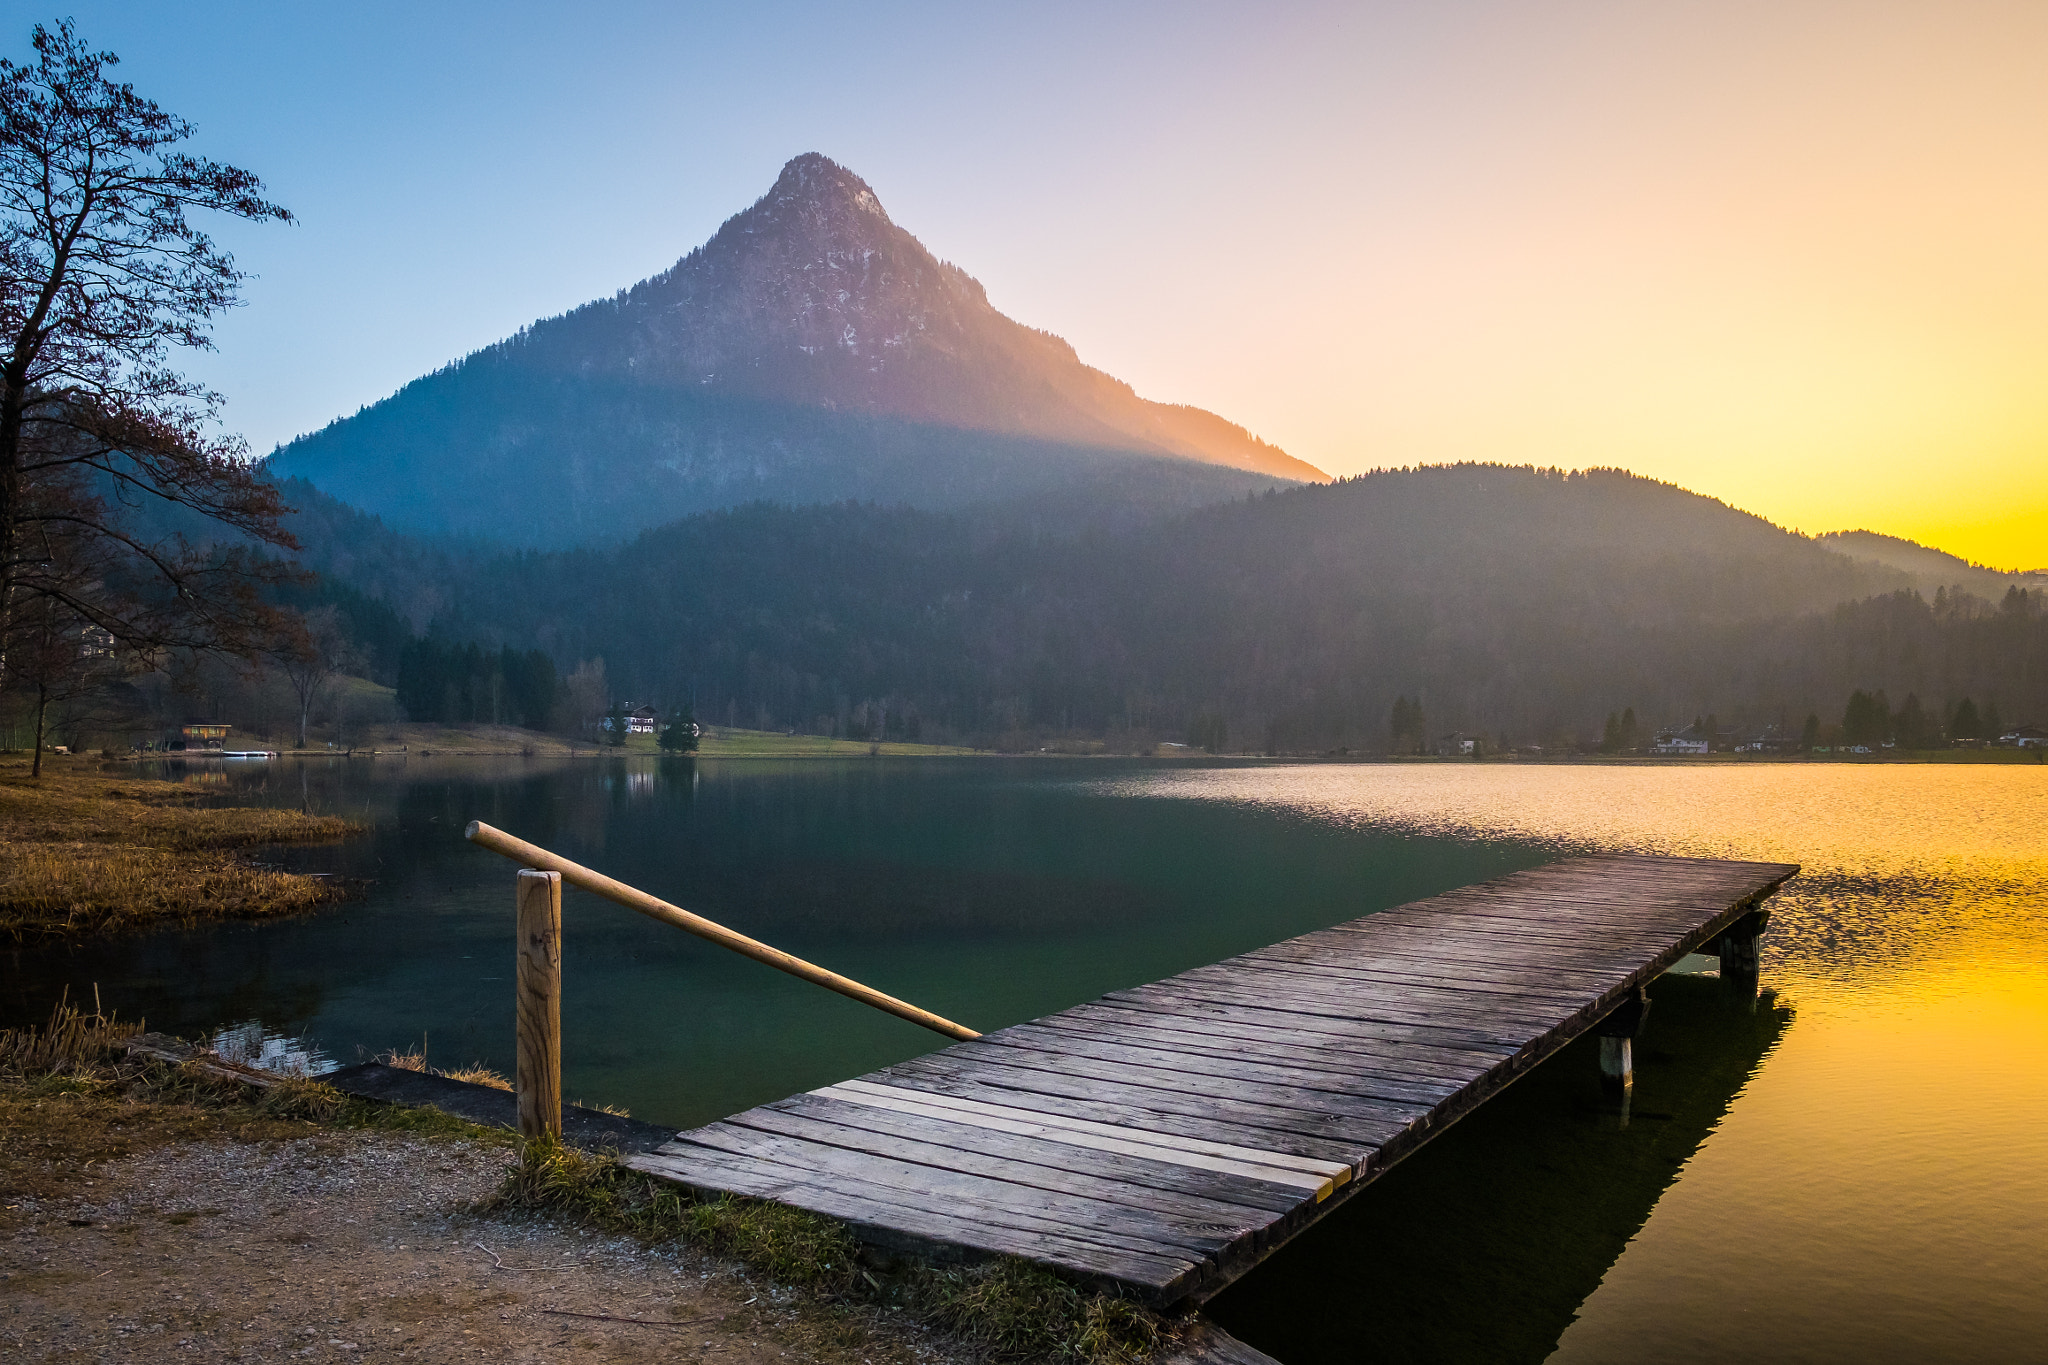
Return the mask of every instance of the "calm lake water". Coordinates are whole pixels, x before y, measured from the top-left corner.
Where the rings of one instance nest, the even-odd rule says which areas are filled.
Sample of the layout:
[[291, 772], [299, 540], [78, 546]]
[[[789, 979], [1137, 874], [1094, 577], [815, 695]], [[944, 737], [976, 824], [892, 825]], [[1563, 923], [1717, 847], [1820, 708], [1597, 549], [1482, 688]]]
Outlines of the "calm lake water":
[[[2048, 1346], [2048, 770], [2021, 767], [1825, 766], [1196, 765], [1085, 760], [537, 761], [446, 758], [234, 769], [224, 780], [268, 801], [357, 817], [375, 832], [342, 848], [283, 851], [279, 863], [373, 879], [361, 900], [289, 924], [214, 926], [77, 949], [8, 954], [0, 1023], [36, 1019], [67, 985], [178, 1033], [256, 1018], [346, 1060], [392, 1047], [425, 1046], [434, 1064], [511, 1066], [512, 866], [461, 841], [465, 821], [479, 817], [785, 948], [985, 1030], [1330, 923], [1578, 851], [1609, 849], [1797, 861], [1807, 869], [1775, 903], [1760, 1002], [1736, 1000], [1712, 976], [1675, 974], [1659, 982], [1627, 1123], [1600, 1101], [1593, 1057], [1573, 1047], [1435, 1141], [1212, 1303], [1220, 1321], [1290, 1365], [1361, 1361], [2044, 1360]], [[571, 890], [565, 898], [565, 1090], [683, 1126], [931, 1050], [943, 1040]], [[218, 769], [165, 775], [219, 783]]]

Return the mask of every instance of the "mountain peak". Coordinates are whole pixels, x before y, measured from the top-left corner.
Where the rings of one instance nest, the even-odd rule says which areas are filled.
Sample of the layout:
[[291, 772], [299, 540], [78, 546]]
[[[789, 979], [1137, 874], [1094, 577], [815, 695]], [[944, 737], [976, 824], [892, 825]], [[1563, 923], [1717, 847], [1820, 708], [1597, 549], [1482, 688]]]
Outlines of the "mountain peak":
[[861, 177], [820, 153], [810, 152], [794, 157], [786, 163], [773, 186], [757, 207], [781, 212], [810, 209], [830, 213], [835, 210], [867, 213], [887, 224], [891, 221], [874, 191]]
[[[1064, 340], [999, 313], [979, 284], [890, 219], [871, 186], [852, 171], [815, 151], [789, 159], [768, 191], [671, 268], [612, 297], [537, 324], [276, 455], [272, 467], [400, 522], [475, 530], [568, 505], [574, 532], [647, 526], [688, 512], [765, 498], [793, 502], [857, 498], [931, 506], [961, 505], [1094, 480], [1176, 490], [1167, 501], [1229, 497], [1260, 480], [1319, 480], [1322, 473], [1202, 409], [1150, 402], [1113, 377], [1084, 364]], [[481, 481], [520, 493], [494, 510], [451, 490]], [[564, 535], [546, 516], [537, 541]]]

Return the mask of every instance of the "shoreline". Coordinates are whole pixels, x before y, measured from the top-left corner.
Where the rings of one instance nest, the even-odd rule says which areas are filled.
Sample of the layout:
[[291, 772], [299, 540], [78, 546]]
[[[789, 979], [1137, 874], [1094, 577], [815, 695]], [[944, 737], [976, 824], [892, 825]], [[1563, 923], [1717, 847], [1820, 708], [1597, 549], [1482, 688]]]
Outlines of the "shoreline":
[[535, 1141], [425, 1107], [350, 1096], [317, 1080], [253, 1072], [100, 1015], [60, 1009], [48, 1029], [0, 1034], [0, 1279], [13, 1309], [0, 1326], [0, 1341], [23, 1360], [57, 1360], [90, 1351], [228, 1361], [292, 1354], [348, 1359], [641, 1360], [656, 1352], [731, 1365], [978, 1365], [992, 1358], [1118, 1365], [1169, 1355], [1188, 1326], [1006, 1258], [949, 1266], [859, 1248], [846, 1225], [764, 1201], [698, 1197], [621, 1168], [612, 1154]]
[[1597, 754], [1446, 756], [1377, 754], [1277, 753], [1164, 754], [1129, 751], [1070, 752], [1038, 750], [1020, 751], [891, 745], [878, 754], [833, 751], [656, 753], [580, 749], [547, 753], [506, 749], [422, 749], [418, 750], [272, 751], [267, 759], [180, 752], [133, 752], [105, 762], [234, 763], [432, 758], [643, 759], [737, 761], [893, 758], [997, 759], [1152, 759], [1166, 761], [1245, 761], [1373, 766], [1428, 765], [1516, 765], [1686, 767], [1695, 766], [1932, 765], [1987, 766], [2048, 764], [2048, 748], [1911, 751], [1903, 754], [1835, 755], [1609, 755]]

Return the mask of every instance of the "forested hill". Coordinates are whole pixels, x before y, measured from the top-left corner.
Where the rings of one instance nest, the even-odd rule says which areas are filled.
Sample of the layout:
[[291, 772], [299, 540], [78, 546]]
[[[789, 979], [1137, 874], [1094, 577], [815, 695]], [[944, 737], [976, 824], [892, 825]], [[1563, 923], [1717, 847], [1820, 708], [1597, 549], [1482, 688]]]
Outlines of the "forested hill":
[[1051, 499], [1098, 506], [1187, 507], [1323, 474], [1204, 410], [1146, 401], [1117, 379], [1083, 364], [1067, 342], [998, 313], [974, 278], [934, 256], [889, 217], [871, 188], [848, 170], [815, 153], [791, 160], [767, 195], [672, 268], [613, 297], [536, 324], [272, 455], [270, 468], [410, 529], [483, 535], [512, 546], [613, 543], [686, 514], [763, 499], [792, 504], [863, 500], [936, 509]]
[[1456, 466], [1391, 472], [1271, 493], [1119, 529], [1060, 529], [1044, 519], [841, 505], [798, 508], [756, 505], [688, 518], [611, 549], [505, 554], [397, 538], [322, 501], [303, 518], [313, 563], [443, 638], [548, 651], [564, 669], [601, 656], [616, 697], [673, 706], [694, 693], [701, 716], [746, 724], [846, 730], [855, 714], [915, 719], [927, 737], [1135, 731], [1175, 739], [1204, 717], [1222, 719], [1238, 743], [1285, 750], [1383, 747], [1393, 699], [1420, 696], [1432, 730], [1471, 729], [1524, 742], [1596, 735], [1607, 711], [1632, 706], [1647, 725], [1716, 713], [1725, 723], [1836, 714], [1853, 688], [1917, 692], [1929, 709], [1970, 695], [2011, 717], [2048, 715], [2048, 638], [2036, 595], [1920, 597], [1901, 571], [1847, 557], [1710, 499], [1623, 473]]

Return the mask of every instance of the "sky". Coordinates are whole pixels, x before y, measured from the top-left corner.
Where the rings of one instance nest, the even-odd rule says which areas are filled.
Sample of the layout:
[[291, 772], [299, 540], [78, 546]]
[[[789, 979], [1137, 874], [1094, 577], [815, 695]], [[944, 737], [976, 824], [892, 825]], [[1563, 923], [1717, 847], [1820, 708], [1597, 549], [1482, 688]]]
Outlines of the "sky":
[[0, 48], [20, 60], [32, 22], [68, 15], [142, 93], [199, 125], [198, 151], [257, 171], [300, 223], [217, 228], [254, 280], [192, 369], [227, 395], [226, 422], [263, 452], [517, 329], [663, 270], [765, 191], [790, 155], [819, 150], [868, 179], [895, 220], [983, 282], [998, 309], [1061, 336], [1147, 397], [1211, 408], [1332, 474], [1460, 460], [1629, 469], [1705, 493], [1807, 533], [1868, 527], [2004, 568], [2048, 568], [2048, 7], [2037, 0], [1711, 0], [1410, 0], [1406, 3], [753, 4], [79, 3], [43, 11], [0, 0]]

